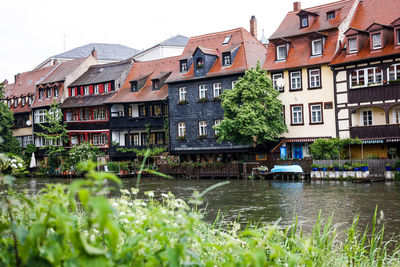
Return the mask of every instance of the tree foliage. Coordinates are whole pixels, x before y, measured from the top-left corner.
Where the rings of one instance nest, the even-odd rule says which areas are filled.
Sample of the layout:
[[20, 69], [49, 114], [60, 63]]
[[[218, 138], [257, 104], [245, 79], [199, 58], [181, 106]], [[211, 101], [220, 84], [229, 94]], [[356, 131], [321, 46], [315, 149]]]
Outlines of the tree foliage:
[[349, 146], [359, 144], [362, 142], [358, 139], [347, 138], [343, 139], [335, 138], [328, 139], [322, 138], [318, 138], [310, 147], [310, 153], [313, 159], [320, 160], [329, 160], [329, 159], [333, 160], [341, 158], [345, 158], [348, 152]]
[[74, 145], [69, 152], [67, 161], [68, 165], [76, 167], [80, 162], [91, 160], [96, 163], [98, 157], [102, 156], [105, 154], [101, 152], [99, 148], [87, 142], [85, 142], [79, 145]]
[[221, 102], [224, 113], [224, 118], [220, 124], [213, 128], [218, 131], [218, 142], [227, 141], [239, 144], [261, 144], [267, 141], [271, 141], [275, 140], [283, 133], [288, 130], [284, 122], [282, 114], [282, 103], [278, 98], [279, 92], [273, 88], [272, 81], [268, 78], [266, 70], [261, 69], [259, 63], [256, 68], [249, 69], [243, 77], [239, 79], [232, 90], [225, 90], [221, 96]]

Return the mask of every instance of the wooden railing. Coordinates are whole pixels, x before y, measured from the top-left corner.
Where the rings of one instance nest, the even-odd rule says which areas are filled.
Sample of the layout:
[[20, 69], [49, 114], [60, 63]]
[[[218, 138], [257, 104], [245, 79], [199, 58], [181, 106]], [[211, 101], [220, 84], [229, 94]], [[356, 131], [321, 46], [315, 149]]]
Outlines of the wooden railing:
[[168, 164], [159, 164], [159, 171], [165, 174], [173, 176], [183, 176], [187, 178], [196, 178], [207, 177], [212, 178], [216, 177], [231, 178], [235, 177], [236, 178], [240, 178], [242, 173], [241, 172], [241, 168], [239, 163], [228, 163], [220, 167], [216, 166], [198, 167], [192, 166], [194, 165], [189, 164], [185, 166], [171, 166]]
[[380, 101], [396, 99], [400, 99], [400, 82], [395, 84], [383, 85], [377, 86], [373, 86], [361, 88], [349, 89], [348, 94], [348, 103], [356, 103], [376, 101]]
[[360, 126], [356, 126], [350, 127], [350, 134], [352, 138], [358, 137], [359, 138], [391, 138], [400, 137], [400, 125], [398, 124], [388, 124], [386, 125], [382, 125]]

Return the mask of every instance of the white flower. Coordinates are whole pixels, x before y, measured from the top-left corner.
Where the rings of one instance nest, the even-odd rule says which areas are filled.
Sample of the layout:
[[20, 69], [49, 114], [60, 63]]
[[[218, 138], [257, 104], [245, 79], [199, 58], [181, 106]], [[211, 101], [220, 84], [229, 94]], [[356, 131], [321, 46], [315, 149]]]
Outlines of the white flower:
[[18, 167], [21, 168], [24, 166], [20, 163], [18, 163]]
[[11, 159], [12, 164], [13, 163], [17, 162], [17, 160], [15, 159]]
[[149, 197], [154, 197], [154, 192], [152, 191], [149, 191], [145, 192], [145, 196], [146, 195]]
[[122, 221], [127, 224], [129, 223], [129, 220], [127, 219], [123, 219]]
[[126, 214], [126, 213], [122, 211], [122, 213], [121, 211], [119, 215], [121, 216], [125, 216]]
[[113, 207], [118, 207], [118, 203], [114, 202], [112, 204]]
[[169, 198], [169, 195], [164, 193], [163, 193], [160, 195], [164, 198]]
[[12, 162], [11, 167], [15, 169], [16, 167], [17, 169], [17, 165], [13, 163]]

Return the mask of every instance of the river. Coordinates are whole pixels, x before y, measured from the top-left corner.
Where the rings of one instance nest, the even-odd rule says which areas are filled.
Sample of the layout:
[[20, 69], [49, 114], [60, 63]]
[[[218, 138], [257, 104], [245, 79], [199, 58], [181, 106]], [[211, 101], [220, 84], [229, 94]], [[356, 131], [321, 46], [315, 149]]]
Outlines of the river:
[[[238, 220], [242, 225], [250, 221], [270, 223], [280, 220], [280, 225], [289, 225], [295, 212], [299, 221], [306, 231], [311, 229], [312, 224], [316, 221], [319, 212], [326, 218], [333, 214], [333, 224], [340, 229], [348, 227], [356, 215], [360, 216], [359, 224], [363, 229], [367, 224], [371, 225], [375, 207], [378, 206], [379, 225], [385, 224], [386, 237], [400, 234], [400, 183], [354, 184], [350, 182], [329, 182], [325, 181], [293, 182], [262, 180], [249, 181], [237, 180], [231, 180], [230, 184], [214, 189], [205, 195], [205, 199], [208, 204], [206, 220], [212, 222], [220, 210], [224, 216], [224, 220]], [[202, 191], [214, 184], [225, 180], [169, 180], [161, 178], [150, 178], [146, 177], [141, 180], [141, 192], [153, 190], [158, 197], [162, 193], [172, 192], [176, 196], [187, 200], [195, 190]], [[18, 190], [27, 189], [34, 194], [47, 183], [69, 183], [72, 179], [16, 179], [13, 186]], [[123, 179], [123, 186], [128, 189], [136, 185], [136, 179]]]

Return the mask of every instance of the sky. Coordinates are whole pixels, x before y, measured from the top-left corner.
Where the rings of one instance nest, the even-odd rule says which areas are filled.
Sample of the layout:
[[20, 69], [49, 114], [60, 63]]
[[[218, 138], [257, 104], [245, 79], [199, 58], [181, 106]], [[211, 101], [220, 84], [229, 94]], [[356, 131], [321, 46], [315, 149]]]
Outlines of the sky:
[[[288, 12], [293, 10], [293, 0], [248, 0], [244, 1], [230, 0], [202, 0], [198, 1], [188, 0], [146, 0], [142, 1], [132, 0], [128, 1], [120, 0], [107, 1], [103, 0], [1, 0], [0, 19], [0, 82], [7, 78], [9, 82], [14, 82], [14, 74], [31, 70], [49, 57], [77, 47], [91, 43], [111, 43], [124, 45], [140, 50], [148, 48], [162, 41], [178, 34], [184, 35], [188, 37], [243, 27], [249, 31], [249, 21], [252, 15], [256, 16], [258, 28], [258, 37], [261, 38], [263, 29], [267, 38], [273, 33]], [[331, 2], [334, 0], [301, 0], [302, 9]]]

